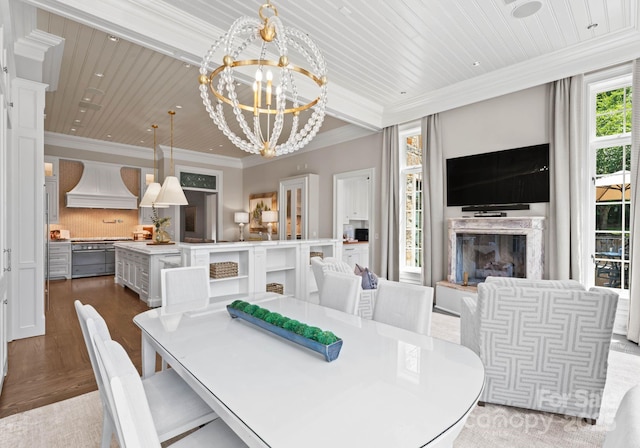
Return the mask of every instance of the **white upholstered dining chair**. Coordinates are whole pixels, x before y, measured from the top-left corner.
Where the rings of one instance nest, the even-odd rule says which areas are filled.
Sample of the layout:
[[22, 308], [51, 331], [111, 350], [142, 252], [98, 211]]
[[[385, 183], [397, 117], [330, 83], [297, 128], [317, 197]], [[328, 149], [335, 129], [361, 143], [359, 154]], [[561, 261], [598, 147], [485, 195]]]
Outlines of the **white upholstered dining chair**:
[[431, 320], [434, 289], [430, 287], [385, 280], [379, 280], [373, 316], [373, 320], [425, 335], [430, 335]]
[[320, 305], [328, 307], [351, 314], [357, 314], [358, 310], [361, 288], [361, 277], [355, 275], [340, 272], [324, 271], [323, 287], [320, 293], [319, 301]]
[[206, 266], [188, 266], [161, 270], [161, 282], [162, 314], [168, 314], [181, 313], [189, 311], [194, 311], [205, 308], [209, 305], [209, 272]]
[[617, 448], [640, 447], [640, 383], [627, 391], [623, 397], [615, 416], [613, 429], [607, 433], [604, 441], [603, 448]]
[[[115, 429], [120, 446], [124, 448], [161, 447], [156, 427], [156, 423], [149, 405], [147, 391], [133, 364], [122, 346], [113, 340], [104, 340], [95, 330], [94, 322], [91, 318], [87, 324], [93, 339], [98, 364], [106, 389], [106, 394], [111, 407]], [[239, 438], [221, 419], [217, 418], [203, 427], [189, 434], [169, 446], [180, 448], [205, 447], [228, 448], [240, 448], [246, 446]]]
[[[146, 392], [158, 438], [164, 441], [211, 421], [218, 417], [215, 413], [171, 368], [157, 373], [141, 381]], [[115, 429], [115, 423], [107, 395], [107, 387], [99, 370], [93, 340], [88, 327], [88, 320], [92, 321], [93, 331], [104, 341], [112, 340], [105, 321], [91, 305], [83, 305], [78, 299], [74, 303], [96, 380], [103, 405], [103, 428], [101, 444], [102, 448], [110, 447], [112, 434]]]

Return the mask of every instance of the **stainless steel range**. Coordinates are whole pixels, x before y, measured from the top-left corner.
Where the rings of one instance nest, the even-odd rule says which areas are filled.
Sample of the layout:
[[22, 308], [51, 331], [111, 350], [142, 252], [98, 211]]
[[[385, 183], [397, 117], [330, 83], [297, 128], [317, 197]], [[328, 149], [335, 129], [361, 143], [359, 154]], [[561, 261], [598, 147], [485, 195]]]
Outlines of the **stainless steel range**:
[[102, 238], [98, 239], [76, 240], [72, 241], [72, 278], [77, 278], [108, 275], [113, 275], [115, 272], [115, 254], [114, 241], [130, 240], [131, 238]]

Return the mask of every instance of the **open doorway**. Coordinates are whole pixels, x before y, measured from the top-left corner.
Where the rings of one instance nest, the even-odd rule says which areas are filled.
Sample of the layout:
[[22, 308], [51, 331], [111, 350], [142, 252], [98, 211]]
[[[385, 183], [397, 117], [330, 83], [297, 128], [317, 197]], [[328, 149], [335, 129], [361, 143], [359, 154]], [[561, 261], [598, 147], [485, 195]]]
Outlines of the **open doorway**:
[[214, 242], [218, 240], [217, 235], [217, 224], [218, 194], [195, 190], [183, 189], [189, 205], [180, 207], [180, 241], [189, 242]]

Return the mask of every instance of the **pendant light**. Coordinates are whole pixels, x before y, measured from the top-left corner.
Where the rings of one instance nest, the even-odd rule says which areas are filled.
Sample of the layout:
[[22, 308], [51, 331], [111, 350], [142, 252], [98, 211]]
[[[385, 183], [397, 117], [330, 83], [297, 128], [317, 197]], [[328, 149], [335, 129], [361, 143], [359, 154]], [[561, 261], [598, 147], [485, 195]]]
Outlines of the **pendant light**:
[[182, 205], [188, 205], [188, 202], [182, 189], [179, 181], [175, 175], [174, 171], [173, 148], [173, 119], [176, 111], [169, 110], [171, 127], [170, 130], [170, 165], [171, 169], [170, 171], [171, 175], [166, 177], [154, 204], [157, 206]]
[[158, 195], [161, 189], [161, 185], [157, 182], [158, 176], [157, 170], [156, 153], [156, 131], [158, 127], [157, 123], [152, 125], [154, 134], [153, 135], [153, 182], [149, 184], [143, 197], [138, 207], [152, 207], [167, 208], [169, 205], [161, 205], [155, 204]]

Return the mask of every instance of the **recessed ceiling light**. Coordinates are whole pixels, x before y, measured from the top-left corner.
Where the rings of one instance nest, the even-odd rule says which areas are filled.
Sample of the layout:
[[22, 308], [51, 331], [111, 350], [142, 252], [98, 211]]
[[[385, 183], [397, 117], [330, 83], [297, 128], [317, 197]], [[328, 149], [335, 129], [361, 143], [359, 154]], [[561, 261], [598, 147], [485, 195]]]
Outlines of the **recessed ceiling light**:
[[174, 106], [177, 108], [175, 109], [182, 109], [182, 107], [183, 106], [179, 105]]
[[82, 98], [85, 100], [83, 101], [91, 101], [91, 98], [87, 97]]
[[528, 1], [521, 3], [512, 10], [512, 16], [519, 19], [528, 17], [538, 12], [542, 6], [542, 2], [537, 0], [531, 0], [533, 1]]
[[104, 77], [104, 74], [102, 73], [95, 73], [95, 76], [100, 78]]
[[144, 143], [144, 140], [140, 140], [140, 143]]
[[598, 25], [598, 23], [592, 23], [588, 25], [587, 28], [589, 30], [595, 29]]
[[477, 67], [481, 64], [480, 63], [479, 61], [474, 61], [472, 64], [472, 66]]
[[184, 66], [186, 68], [191, 68], [191, 64], [187, 63], [185, 63]]
[[149, 128], [148, 127], [147, 132], [151, 132], [152, 130], [153, 129]]
[[86, 110], [84, 109], [80, 109], [79, 112], [82, 113], [86, 113]]
[[76, 128], [71, 128], [71, 130], [70, 128], [71, 132], [76, 132]]
[[219, 147], [223, 147], [223, 145], [221, 144], [219, 144]]
[[108, 35], [108, 39], [113, 42], [118, 42], [119, 40], [119, 38], [113, 35]]
[[75, 119], [74, 121], [75, 123], [79, 123], [82, 121], [78, 119]]
[[112, 135], [111, 134], [107, 134], [107, 138], [112, 138]]

